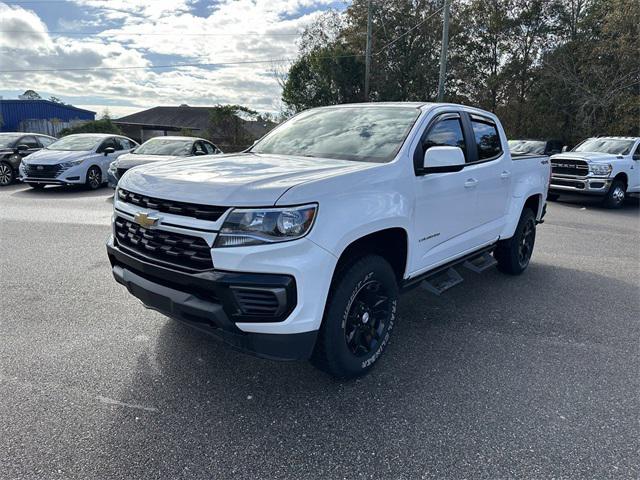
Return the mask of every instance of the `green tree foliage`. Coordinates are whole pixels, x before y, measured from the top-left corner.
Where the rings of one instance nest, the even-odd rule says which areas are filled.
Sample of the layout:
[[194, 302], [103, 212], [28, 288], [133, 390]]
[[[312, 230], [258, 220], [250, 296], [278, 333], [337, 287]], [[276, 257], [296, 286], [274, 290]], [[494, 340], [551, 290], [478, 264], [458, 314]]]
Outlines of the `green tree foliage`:
[[85, 133], [98, 133], [121, 134], [122, 132], [118, 126], [112, 122], [110, 118], [103, 118], [103, 119], [87, 122], [77, 126], [61, 130], [60, 135], [61, 137], [72, 134]]
[[[555, 137], [572, 144], [589, 135], [620, 134], [640, 134], [640, 44], [639, 33], [640, 3], [636, 0], [453, 0], [446, 93], [446, 100], [485, 108], [499, 115], [511, 137]], [[407, 100], [434, 101], [437, 92], [442, 0], [374, 0], [371, 97], [375, 101]], [[342, 15], [332, 12], [322, 17], [303, 34], [299, 57], [291, 67], [283, 84], [283, 102], [292, 111], [318, 106], [363, 100], [365, 34], [367, 18], [367, 0], [354, 0]]]

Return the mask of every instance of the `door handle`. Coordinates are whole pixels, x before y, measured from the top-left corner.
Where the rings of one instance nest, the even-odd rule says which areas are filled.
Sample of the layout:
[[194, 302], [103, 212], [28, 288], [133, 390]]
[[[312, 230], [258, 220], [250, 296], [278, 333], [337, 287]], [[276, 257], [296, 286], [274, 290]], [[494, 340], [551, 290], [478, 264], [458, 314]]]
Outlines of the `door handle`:
[[503, 171], [500, 176], [501, 178], [505, 179], [510, 177], [511, 173], [510, 171]]
[[478, 184], [478, 180], [474, 178], [470, 178], [464, 183], [464, 187], [467, 188], [472, 188], [476, 186]]

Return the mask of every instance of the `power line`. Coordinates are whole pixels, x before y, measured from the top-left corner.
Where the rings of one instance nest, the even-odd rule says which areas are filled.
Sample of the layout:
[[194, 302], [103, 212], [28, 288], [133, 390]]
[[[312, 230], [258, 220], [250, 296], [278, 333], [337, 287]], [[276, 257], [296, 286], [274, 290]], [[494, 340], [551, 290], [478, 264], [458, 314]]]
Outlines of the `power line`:
[[[93, 67], [71, 68], [33, 69], [5, 70], [0, 71], [0, 75], [10, 73], [34, 73], [57, 72], [72, 72], [111, 71], [134, 70], [146, 70], [172, 68], [197, 67], [218, 67], [244, 65], [259, 64], [271, 64], [281, 62], [289, 62], [297, 60], [290, 58], [283, 58], [279, 59], [257, 60], [238, 61], [213, 63], [202, 63], [198, 62], [194, 63], [169, 64], [165, 65], [133, 66], [119, 67]], [[363, 57], [362, 53], [361, 54], [348, 55], [317, 57], [318, 58], [331, 59], [346, 58]]]
[[443, 6], [433, 12], [428, 16], [417, 24], [412, 27], [408, 30], [386, 44], [376, 52], [375, 51], [374, 55], [378, 55], [402, 38], [411, 32], [425, 23], [443, 10], [445, 6]]
[[235, 36], [299, 36], [301, 33], [264, 33], [256, 32], [234, 33], [194, 33], [172, 32], [108, 32], [108, 30], [101, 32], [81, 32], [59, 31], [17, 30], [0, 30], [0, 33], [27, 33], [40, 34], [63, 35], [96, 36], [169, 36], [175, 35], [179, 36], [200, 37]]

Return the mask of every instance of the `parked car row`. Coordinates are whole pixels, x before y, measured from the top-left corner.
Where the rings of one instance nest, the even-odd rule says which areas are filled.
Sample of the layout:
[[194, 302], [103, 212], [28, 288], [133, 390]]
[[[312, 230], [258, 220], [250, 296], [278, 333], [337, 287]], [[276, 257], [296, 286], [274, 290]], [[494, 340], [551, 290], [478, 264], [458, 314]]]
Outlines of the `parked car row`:
[[129, 169], [138, 165], [193, 156], [220, 154], [221, 150], [209, 141], [199, 138], [174, 136], [153, 138], [141, 145], [131, 139], [121, 135], [101, 134], [76, 134], [57, 139], [45, 135], [16, 132], [18, 133], [0, 133], [0, 186], [10, 185], [16, 178], [35, 189], [41, 189], [48, 185], [69, 185], [82, 184], [91, 189], [96, 189], [107, 183], [114, 188], [121, 176]]

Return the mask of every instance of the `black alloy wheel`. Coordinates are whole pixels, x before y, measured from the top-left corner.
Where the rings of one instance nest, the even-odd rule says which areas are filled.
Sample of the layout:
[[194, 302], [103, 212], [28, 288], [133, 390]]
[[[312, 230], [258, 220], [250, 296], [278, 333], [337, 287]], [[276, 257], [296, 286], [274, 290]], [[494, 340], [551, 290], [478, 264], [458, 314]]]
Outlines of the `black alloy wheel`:
[[11, 165], [3, 161], [4, 162], [0, 162], [0, 186], [7, 186], [13, 183], [15, 174], [13, 169]]
[[94, 190], [98, 188], [102, 185], [102, 175], [100, 169], [96, 166], [91, 166], [87, 172], [86, 185], [89, 189]]

